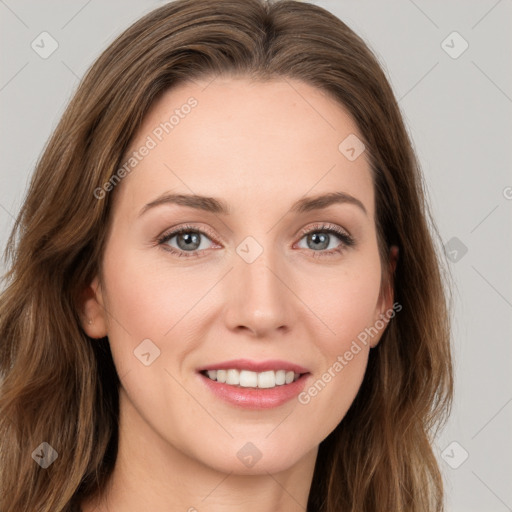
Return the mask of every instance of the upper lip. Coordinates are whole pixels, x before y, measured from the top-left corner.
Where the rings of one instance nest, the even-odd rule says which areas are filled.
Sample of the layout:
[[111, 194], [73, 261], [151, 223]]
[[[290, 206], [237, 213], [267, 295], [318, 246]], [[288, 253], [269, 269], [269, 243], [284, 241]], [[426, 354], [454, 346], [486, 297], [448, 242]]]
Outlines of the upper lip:
[[257, 372], [262, 372], [272, 370], [276, 371], [279, 370], [293, 371], [300, 374], [309, 373], [307, 369], [297, 364], [288, 361], [280, 360], [273, 360], [257, 361], [246, 359], [237, 359], [210, 364], [201, 368], [197, 371], [203, 371], [223, 369], [227, 370], [230, 369], [234, 369], [247, 370]]

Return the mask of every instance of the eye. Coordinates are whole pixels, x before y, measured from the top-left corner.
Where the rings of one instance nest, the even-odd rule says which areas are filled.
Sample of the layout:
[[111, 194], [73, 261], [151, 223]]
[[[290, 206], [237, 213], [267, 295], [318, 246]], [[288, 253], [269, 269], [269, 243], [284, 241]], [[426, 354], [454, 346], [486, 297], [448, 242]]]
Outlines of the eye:
[[319, 254], [314, 254], [314, 257], [335, 255], [340, 253], [349, 247], [352, 247], [355, 243], [354, 239], [346, 232], [337, 226], [333, 225], [329, 225], [321, 224], [313, 227], [301, 232], [302, 238], [306, 240], [306, 249], [309, 249]]
[[202, 256], [200, 251], [208, 249], [208, 243], [203, 243], [205, 239], [211, 241], [208, 235], [203, 231], [190, 226], [184, 226], [164, 234], [158, 239], [158, 243], [163, 246], [168, 251], [179, 256], [192, 257]]

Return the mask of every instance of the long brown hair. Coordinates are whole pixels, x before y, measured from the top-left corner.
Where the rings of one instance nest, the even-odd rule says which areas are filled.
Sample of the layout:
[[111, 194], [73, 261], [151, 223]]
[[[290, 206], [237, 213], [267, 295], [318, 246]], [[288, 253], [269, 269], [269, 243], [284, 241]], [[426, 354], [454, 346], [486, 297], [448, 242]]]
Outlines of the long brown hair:
[[[288, 0], [266, 3], [262, 0], [178, 0], [150, 12], [120, 35], [89, 69], [40, 158], [4, 255], [9, 265], [0, 307], [0, 371], [3, 377], [0, 396], [0, 509], [4, 512], [36, 511], [45, 512], [71, 511], [80, 500], [103, 490], [112, 472], [117, 454], [119, 380], [112, 359], [107, 338], [93, 341], [82, 331], [78, 306], [81, 292], [101, 270], [102, 257], [115, 189], [99, 201], [93, 192], [104, 185], [122, 164], [122, 158], [150, 106], [165, 90], [187, 80], [224, 75], [240, 75], [262, 80], [277, 78], [299, 79], [318, 88], [335, 98], [355, 118], [368, 150], [376, 196], [376, 218], [384, 283], [393, 278], [394, 296], [403, 309], [389, 324], [378, 346], [371, 351], [363, 385], [345, 418], [320, 446], [307, 509], [316, 512], [439, 511], [443, 508], [443, 485], [431, 444], [433, 436], [445, 419], [451, 405], [453, 383], [450, 347], [450, 298], [443, 282], [445, 261], [435, 243], [439, 238], [428, 208], [423, 179], [392, 90], [378, 62], [364, 42], [338, 18], [316, 5]], [[32, 454], [44, 441], [54, 448], [59, 456], [46, 470], [36, 464]], [[394, 275], [388, 271], [389, 246], [399, 246], [399, 259]]]

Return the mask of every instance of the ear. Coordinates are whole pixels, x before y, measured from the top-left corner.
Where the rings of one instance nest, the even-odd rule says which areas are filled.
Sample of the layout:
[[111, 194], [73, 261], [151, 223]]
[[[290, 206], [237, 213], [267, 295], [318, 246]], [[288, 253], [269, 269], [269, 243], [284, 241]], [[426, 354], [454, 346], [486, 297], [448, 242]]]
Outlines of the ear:
[[89, 337], [98, 339], [107, 336], [107, 321], [102, 288], [98, 277], [95, 277], [89, 286], [84, 289], [82, 293], [81, 318], [82, 327]]
[[399, 248], [394, 245], [390, 247], [388, 273], [387, 285], [381, 292], [378, 305], [376, 309], [375, 324], [374, 322], [375, 328], [379, 331], [379, 334], [373, 337], [370, 343], [371, 348], [373, 348], [378, 344], [389, 321], [391, 312], [395, 310], [393, 309], [394, 299], [394, 275], [398, 259]]

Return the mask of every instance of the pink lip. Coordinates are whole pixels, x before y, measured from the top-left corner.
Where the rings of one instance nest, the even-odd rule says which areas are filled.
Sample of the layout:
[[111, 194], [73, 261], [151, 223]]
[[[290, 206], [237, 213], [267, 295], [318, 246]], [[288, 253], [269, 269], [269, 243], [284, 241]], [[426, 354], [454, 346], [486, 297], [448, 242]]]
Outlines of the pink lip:
[[[280, 406], [297, 396], [304, 388], [309, 375], [302, 375], [294, 382], [266, 389], [238, 387], [213, 381], [201, 373], [198, 375], [202, 381], [214, 395], [230, 404], [241, 408], [250, 409], [268, 409]], [[239, 365], [234, 365], [229, 368], [241, 368]]]
[[308, 369], [296, 364], [281, 360], [254, 361], [246, 359], [237, 359], [213, 364], [203, 367], [198, 370], [200, 372], [209, 370], [226, 369], [224, 370], [232, 369], [247, 370], [257, 372], [261, 372], [271, 370], [275, 371], [280, 370], [293, 371], [300, 374], [309, 372]]

